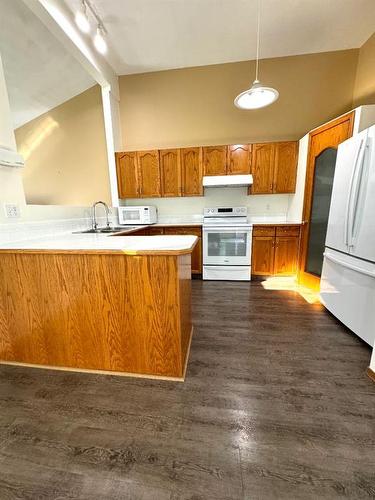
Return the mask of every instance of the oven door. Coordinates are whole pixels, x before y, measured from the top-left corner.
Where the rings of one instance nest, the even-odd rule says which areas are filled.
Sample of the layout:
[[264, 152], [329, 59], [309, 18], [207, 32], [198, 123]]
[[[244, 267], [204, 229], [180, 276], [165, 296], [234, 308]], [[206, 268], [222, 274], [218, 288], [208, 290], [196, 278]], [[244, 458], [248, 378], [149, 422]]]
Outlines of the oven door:
[[203, 265], [250, 266], [251, 254], [251, 228], [247, 227], [203, 227]]

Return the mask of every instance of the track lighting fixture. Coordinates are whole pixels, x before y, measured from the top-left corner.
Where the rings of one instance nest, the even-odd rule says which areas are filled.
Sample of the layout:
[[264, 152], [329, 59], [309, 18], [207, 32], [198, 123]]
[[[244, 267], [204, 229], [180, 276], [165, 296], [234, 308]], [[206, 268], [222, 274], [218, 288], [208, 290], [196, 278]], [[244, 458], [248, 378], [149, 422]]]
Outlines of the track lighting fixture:
[[88, 16], [89, 12], [95, 20], [97, 27], [96, 32], [93, 38], [93, 42], [95, 47], [98, 52], [105, 55], [108, 49], [107, 43], [105, 38], [107, 33], [103, 23], [90, 0], [82, 0], [79, 10], [75, 13], [75, 20], [77, 25], [83, 33], [89, 33], [91, 29], [90, 21]]

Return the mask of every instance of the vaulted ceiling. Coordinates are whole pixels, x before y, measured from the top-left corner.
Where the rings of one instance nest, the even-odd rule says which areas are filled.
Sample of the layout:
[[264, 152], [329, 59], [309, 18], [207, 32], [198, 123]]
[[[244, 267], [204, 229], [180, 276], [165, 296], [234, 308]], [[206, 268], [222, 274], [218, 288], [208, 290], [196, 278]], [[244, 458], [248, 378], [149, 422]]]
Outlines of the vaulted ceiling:
[[[108, 54], [109, 61], [118, 74], [127, 74], [255, 59], [256, 35], [256, 18], [258, 0], [91, 0], [102, 18], [109, 33], [108, 38], [111, 48]], [[261, 56], [266, 58], [353, 48], [358, 48], [371, 36], [375, 28], [375, 0], [261, 0]], [[73, 10], [80, 4], [79, 0], [65, 0]]]
[[14, 124], [16, 128], [84, 91], [95, 84], [94, 80], [90, 77], [82, 67], [66, 50], [62, 45], [21, 0], [0, 0], [0, 52], [2, 59]]

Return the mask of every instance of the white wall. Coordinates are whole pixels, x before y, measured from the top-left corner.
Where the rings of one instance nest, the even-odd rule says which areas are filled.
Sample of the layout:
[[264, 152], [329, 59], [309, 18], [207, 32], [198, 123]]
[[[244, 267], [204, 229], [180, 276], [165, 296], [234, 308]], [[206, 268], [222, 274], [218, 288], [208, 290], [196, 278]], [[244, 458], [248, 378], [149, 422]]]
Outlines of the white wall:
[[290, 202], [288, 212], [288, 220], [293, 221], [300, 222], [302, 221], [303, 211], [304, 196], [307, 162], [309, 139], [309, 134], [306, 134], [299, 142], [299, 149], [297, 170], [296, 189], [295, 195], [290, 196]]
[[122, 204], [129, 205], [155, 205], [158, 209], [159, 217], [201, 215], [203, 214], [203, 208], [213, 206], [247, 206], [250, 217], [276, 217], [283, 221], [286, 220], [289, 203], [291, 195], [286, 194], [282, 195], [247, 195], [247, 188], [243, 187], [235, 188], [206, 188], [204, 196], [198, 197], [164, 198], [136, 199], [128, 199]]
[[[0, 167], [0, 222], [9, 220], [5, 218], [5, 203], [17, 203], [22, 210], [25, 205], [25, 199], [21, 174], [21, 170], [17, 168], [5, 167]], [[16, 145], [10, 108], [4, 73], [0, 54], [0, 147], [16, 151]]]

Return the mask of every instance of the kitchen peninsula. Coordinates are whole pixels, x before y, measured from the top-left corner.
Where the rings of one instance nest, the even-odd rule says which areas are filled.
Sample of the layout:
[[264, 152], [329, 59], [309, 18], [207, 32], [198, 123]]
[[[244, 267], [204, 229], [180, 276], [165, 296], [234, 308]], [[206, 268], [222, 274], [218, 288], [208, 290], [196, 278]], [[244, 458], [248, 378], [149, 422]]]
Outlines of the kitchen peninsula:
[[43, 367], [162, 377], [183, 380], [185, 372], [192, 332], [191, 311], [191, 254], [198, 239], [194, 236], [112, 236], [95, 234], [66, 235], [57, 238], [28, 240], [16, 244], [8, 243], [0, 247], [0, 362], [33, 365]]

